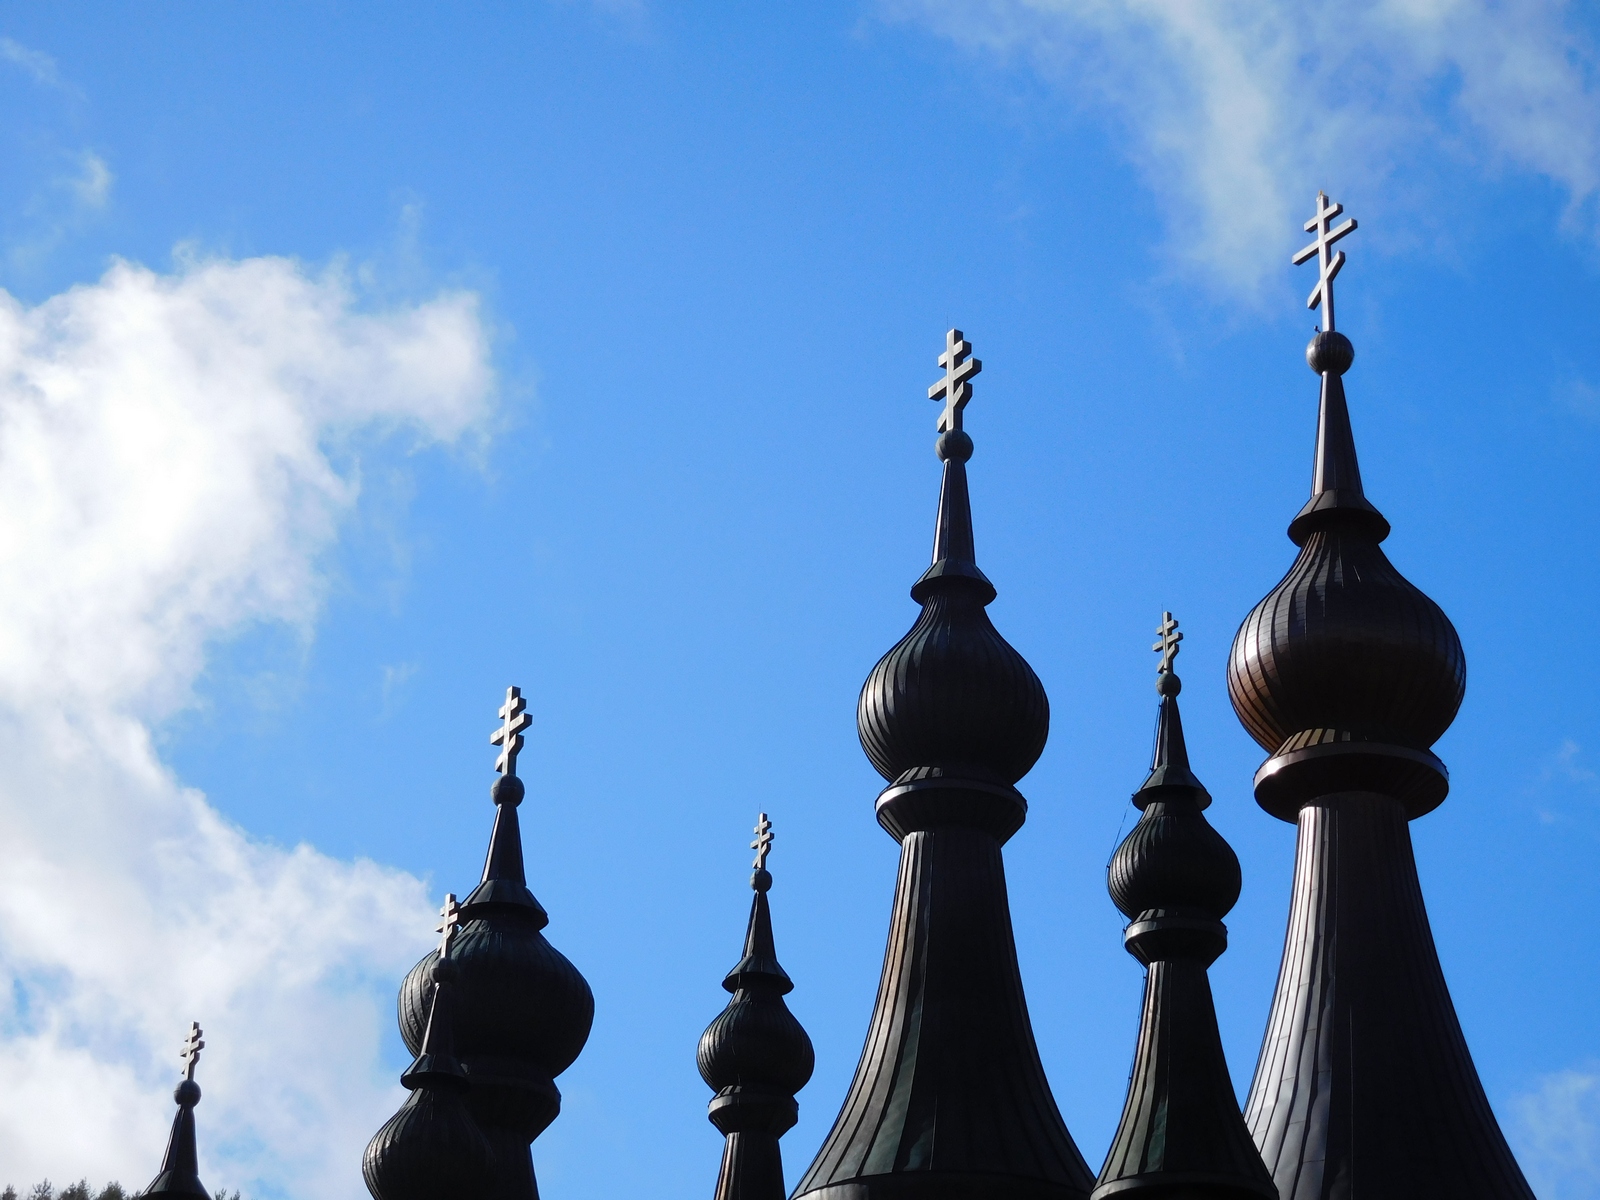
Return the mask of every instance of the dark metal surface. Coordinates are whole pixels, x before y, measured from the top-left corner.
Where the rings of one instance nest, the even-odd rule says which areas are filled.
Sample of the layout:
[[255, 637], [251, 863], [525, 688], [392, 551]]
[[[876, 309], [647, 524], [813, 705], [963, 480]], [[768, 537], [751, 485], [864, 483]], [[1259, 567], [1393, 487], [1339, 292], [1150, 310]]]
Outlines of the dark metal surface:
[[[593, 997], [581, 973], [541, 935], [549, 917], [526, 886], [518, 814], [525, 787], [515, 773], [515, 754], [505, 754], [507, 737], [515, 748], [521, 740], [521, 711], [507, 713], [519, 696], [512, 688], [503, 716], [502, 752], [495, 766], [504, 772], [491, 789], [496, 815], [482, 880], [462, 905], [462, 924], [451, 955], [457, 967], [455, 1050], [472, 1083], [466, 1105], [494, 1151], [495, 1178], [487, 1200], [533, 1200], [538, 1195], [529, 1146], [560, 1112], [560, 1094], [553, 1080], [575, 1060], [587, 1039], [593, 1016]], [[438, 952], [430, 952], [408, 973], [399, 997], [401, 1034], [413, 1055], [421, 1051], [434, 989], [431, 973]]]
[[196, 1131], [194, 1109], [201, 1098], [201, 1090], [194, 1080], [194, 1072], [205, 1045], [198, 1022], [192, 1022], [180, 1058], [185, 1065], [184, 1078], [175, 1089], [174, 1099], [178, 1106], [160, 1171], [148, 1187], [138, 1195], [145, 1197], [201, 1197], [212, 1200], [198, 1176]]
[[1156, 650], [1163, 655], [1156, 688], [1161, 697], [1151, 772], [1132, 800], [1143, 814], [1108, 865], [1108, 891], [1128, 920], [1124, 945], [1147, 969], [1139, 1035], [1122, 1117], [1096, 1184], [1094, 1200], [1115, 1196], [1166, 1197], [1178, 1194], [1200, 1200], [1276, 1200], [1277, 1192], [1241, 1116], [1223, 1052], [1206, 968], [1227, 947], [1223, 918], [1237, 901], [1241, 884], [1238, 858], [1202, 814], [1211, 799], [1190, 768], [1178, 704], [1181, 682], [1171, 669], [1181, 636], [1170, 613], [1164, 613]]
[[459, 925], [460, 910], [452, 893], [441, 910], [441, 945], [429, 974], [433, 986], [426, 1029], [416, 1059], [400, 1080], [411, 1093], [401, 1108], [371, 1139], [363, 1157], [363, 1177], [374, 1200], [439, 1200], [443, 1197], [485, 1195], [494, 1181], [494, 1157], [489, 1143], [468, 1111], [465, 1099], [471, 1083], [455, 1052], [455, 991], [458, 971], [450, 953]]
[[783, 1200], [785, 1193], [779, 1138], [796, 1123], [798, 1109], [794, 1096], [809, 1080], [815, 1064], [812, 1043], [782, 999], [794, 986], [776, 958], [768, 900], [772, 877], [765, 864], [773, 839], [767, 814], [761, 813], [752, 847], [757, 850], [751, 882], [754, 893], [742, 958], [723, 980], [723, 987], [733, 995], [727, 1006], [701, 1035], [696, 1059], [701, 1076], [716, 1093], [709, 1106], [709, 1121], [725, 1135], [725, 1146], [715, 1192], [716, 1200]]
[[1354, 359], [1343, 335], [1322, 333], [1307, 350], [1322, 383], [1313, 495], [1289, 528], [1301, 551], [1285, 579], [1249, 614], [1235, 639], [1227, 676], [1231, 699], [1245, 727], [1272, 755], [1256, 774], [1256, 799], [1268, 812], [1298, 825], [1297, 855], [1285, 954], [1245, 1117], [1284, 1200], [1396, 1197], [1411, 1200], [1532, 1197], [1484, 1095], [1443, 979], [1417, 877], [1407, 822], [1441, 803], [1448, 791], [1448, 773], [1429, 748], [1452, 722], [1465, 690], [1464, 659], [1456, 632], [1438, 606], [1401, 576], [1378, 547], [1390, 527], [1363, 494], [1341, 376]]
[[[911, 591], [923, 610], [909, 633], [874, 668], [861, 692], [857, 722], [864, 750], [890, 784], [877, 800], [878, 822], [901, 842], [901, 860], [885, 962], [866, 1045], [839, 1117], [794, 1194], [818, 1200], [878, 1200], [889, 1197], [1083, 1200], [1094, 1182], [1058, 1112], [1039, 1060], [1020, 979], [1008, 905], [1001, 846], [1025, 820], [1026, 803], [1013, 785], [1034, 765], [1048, 735], [1048, 702], [1028, 663], [996, 632], [984, 609], [996, 593], [975, 562], [965, 466], [973, 444], [953, 417], [935, 445], [945, 464], [932, 565]], [[951, 331], [940, 364], [951, 370], [951, 347], [965, 346], [958, 331]]]

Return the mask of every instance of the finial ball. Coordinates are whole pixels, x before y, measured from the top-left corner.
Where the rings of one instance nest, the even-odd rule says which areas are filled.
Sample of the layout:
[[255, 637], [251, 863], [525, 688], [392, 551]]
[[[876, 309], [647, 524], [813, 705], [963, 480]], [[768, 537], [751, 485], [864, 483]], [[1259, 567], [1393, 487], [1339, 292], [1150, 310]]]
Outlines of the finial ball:
[[193, 1081], [185, 1079], [179, 1083], [174, 1092], [174, 1099], [178, 1105], [191, 1107], [198, 1103], [201, 1097], [201, 1090], [199, 1085]]
[[764, 868], [759, 868], [753, 871], [751, 878], [751, 886], [753, 890], [762, 893], [768, 892], [772, 886], [773, 878], [769, 871]]
[[953, 460], [964, 463], [969, 460], [973, 452], [974, 445], [972, 439], [963, 430], [950, 430], [940, 434], [936, 441], [936, 453], [943, 462]]
[[459, 974], [455, 962], [447, 958], [440, 958], [435, 960], [430, 969], [430, 978], [435, 984], [456, 982]]
[[1181, 692], [1181, 679], [1170, 671], [1163, 671], [1158, 674], [1156, 682], [1156, 691], [1163, 697], [1175, 697]]
[[525, 789], [521, 779], [513, 775], [505, 775], [497, 778], [491, 788], [491, 797], [497, 806], [503, 805], [518, 806], [524, 797]]
[[1314, 335], [1306, 349], [1307, 364], [1317, 375], [1330, 374], [1341, 376], [1352, 366], [1354, 355], [1353, 344], [1342, 334], [1335, 331], [1321, 331]]

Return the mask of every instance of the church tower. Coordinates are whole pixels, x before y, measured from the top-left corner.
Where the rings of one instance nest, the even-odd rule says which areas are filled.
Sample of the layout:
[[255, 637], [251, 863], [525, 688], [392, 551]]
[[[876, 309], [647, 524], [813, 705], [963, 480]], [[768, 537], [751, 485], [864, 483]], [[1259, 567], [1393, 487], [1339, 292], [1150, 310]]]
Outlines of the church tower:
[[1045, 748], [1049, 702], [1033, 670], [993, 627], [985, 610], [997, 591], [976, 564], [966, 470], [974, 446], [961, 422], [980, 363], [959, 330], [951, 330], [939, 362], [946, 375], [928, 394], [943, 403], [936, 449], [944, 467], [932, 564], [910, 591], [922, 610], [909, 633], [876, 664], [859, 695], [857, 728], [864, 751], [888, 784], [876, 801], [877, 820], [902, 848], [884, 967], [864, 1049], [839, 1117], [795, 1192], [796, 1200], [1085, 1200], [1094, 1180], [1062, 1121], [1042, 1069], [1022, 988], [1007, 898], [1001, 846], [1023, 825], [1028, 805], [1015, 787]]
[[1452, 723], [1464, 695], [1465, 663], [1457, 633], [1441, 609], [1400, 574], [1380, 548], [1391, 526], [1364, 495], [1342, 382], [1355, 350], [1334, 324], [1333, 281], [1346, 256], [1330, 247], [1357, 227], [1354, 219], [1332, 226], [1342, 209], [1319, 192], [1317, 215], [1304, 227], [1316, 237], [1293, 261], [1319, 260], [1319, 277], [1307, 307], [1323, 306], [1323, 327], [1307, 348], [1307, 362], [1322, 382], [1311, 497], [1288, 527], [1299, 554], [1286, 576], [1249, 614], [1236, 635], [1227, 672], [1236, 715], [1270, 756], [1255, 774], [1255, 798], [1268, 813], [1297, 825], [1297, 852], [1285, 952], [1245, 1116], [1283, 1200], [1531, 1200], [1532, 1195], [1487, 1103], [1445, 983], [1423, 901], [1407, 823], [1437, 808], [1448, 792], [1448, 772], [1430, 748]]

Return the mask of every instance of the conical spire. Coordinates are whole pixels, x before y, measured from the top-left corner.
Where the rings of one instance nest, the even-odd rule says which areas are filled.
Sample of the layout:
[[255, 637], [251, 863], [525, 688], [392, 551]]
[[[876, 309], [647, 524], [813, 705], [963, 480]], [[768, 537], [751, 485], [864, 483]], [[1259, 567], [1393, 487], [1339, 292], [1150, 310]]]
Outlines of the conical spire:
[[427, 1025], [419, 1054], [400, 1080], [411, 1093], [404, 1105], [369, 1142], [363, 1160], [363, 1177], [375, 1200], [447, 1200], [486, 1193], [492, 1182], [495, 1170], [491, 1146], [467, 1110], [464, 1097], [469, 1088], [468, 1076], [457, 1059], [454, 1044], [456, 967], [450, 956], [461, 912], [452, 893], [441, 908], [441, 945], [430, 972], [434, 984]]
[[1220, 1039], [1206, 968], [1227, 946], [1223, 918], [1239, 898], [1240, 876], [1237, 856], [1202, 814], [1211, 799], [1190, 770], [1177, 704], [1182, 683], [1172, 669], [1181, 634], [1169, 611], [1160, 625], [1157, 738], [1151, 773], [1132, 799], [1143, 815], [1108, 864], [1108, 888], [1115, 903], [1129, 919], [1123, 944], [1147, 969], [1139, 1038], [1122, 1118], [1098, 1180], [1094, 1197], [1181, 1195], [1199, 1200], [1277, 1200], [1277, 1193], [1240, 1114]]
[[[501, 748], [495, 764], [499, 776], [491, 789], [496, 815], [482, 881], [461, 906], [462, 926], [451, 955], [457, 971], [455, 1051], [472, 1082], [466, 1105], [494, 1151], [495, 1177], [489, 1193], [495, 1200], [537, 1200], [530, 1145], [560, 1112], [560, 1093], [553, 1080], [576, 1059], [587, 1039], [593, 1016], [593, 996], [581, 973], [542, 936], [549, 917], [526, 886], [517, 809], [526, 792], [515, 771], [529, 721], [520, 689], [509, 687], [491, 743]], [[409, 972], [400, 995], [400, 1029], [411, 1053], [421, 1055], [435, 989], [433, 971], [438, 955], [432, 951]]]
[[717, 1094], [709, 1104], [709, 1119], [726, 1138], [715, 1194], [716, 1200], [783, 1200], [786, 1194], [778, 1139], [796, 1122], [798, 1109], [794, 1096], [809, 1080], [815, 1063], [811, 1041], [783, 1001], [794, 986], [776, 958], [767, 894], [773, 882], [765, 862], [773, 839], [767, 814], [761, 813], [756, 829], [753, 898], [742, 958], [722, 982], [733, 998], [701, 1036], [697, 1056], [701, 1076]]
[[194, 1079], [195, 1069], [205, 1044], [199, 1022], [192, 1022], [180, 1057], [185, 1065], [184, 1078], [175, 1089], [174, 1098], [178, 1106], [160, 1172], [140, 1196], [146, 1197], [201, 1197], [210, 1200], [210, 1195], [198, 1177], [196, 1129], [194, 1110], [201, 1097], [201, 1089]]
[[[1401, 1196], [1480, 1200], [1532, 1197], [1487, 1103], [1446, 987], [1424, 908], [1407, 822], [1432, 810], [1448, 795], [1448, 771], [1430, 748], [1452, 723], [1464, 694], [1465, 664], [1457, 632], [1437, 605], [1401, 575], [1379, 547], [1390, 526], [1363, 495], [1342, 379], [1355, 353], [1325, 312], [1324, 328], [1308, 347], [1307, 362], [1322, 378], [1313, 496], [1288, 531], [1301, 550], [1287, 575], [1247, 616], [1234, 641], [1227, 678], [1239, 719], [1270, 755], [1255, 776], [1256, 799], [1269, 812], [1299, 827], [1290, 917], [1279, 981], [1246, 1111], [1247, 1121], [1284, 1200]], [[1341, 209], [1319, 193], [1317, 217], [1305, 225], [1317, 238], [1295, 261], [1318, 255], [1322, 272], [1311, 302], [1332, 306], [1332, 280], [1344, 256], [1328, 257], [1328, 246], [1356, 226], [1329, 227]]]
[[1044, 690], [1028, 664], [996, 631], [985, 611], [996, 591], [975, 563], [965, 465], [973, 450], [961, 419], [979, 364], [959, 330], [950, 330], [939, 363], [946, 375], [928, 394], [943, 403], [936, 451], [945, 464], [932, 565], [911, 590], [923, 609], [908, 634], [878, 662], [861, 690], [857, 724], [864, 751], [889, 785], [877, 798], [878, 822], [901, 843], [901, 861], [885, 963], [865, 1049], [840, 1115], [795, 1193], [816, 1200], [910, 1200], [998, 1196], [1082, 1200], [1093, 1181], [1056, 1108], [1038, 1056], [1021, 984], [1006, 891], [1001, 845], [1022, 826], [1028, 805], [1014, 786], [1038, 760], [1048, 733], [1049, 712]]

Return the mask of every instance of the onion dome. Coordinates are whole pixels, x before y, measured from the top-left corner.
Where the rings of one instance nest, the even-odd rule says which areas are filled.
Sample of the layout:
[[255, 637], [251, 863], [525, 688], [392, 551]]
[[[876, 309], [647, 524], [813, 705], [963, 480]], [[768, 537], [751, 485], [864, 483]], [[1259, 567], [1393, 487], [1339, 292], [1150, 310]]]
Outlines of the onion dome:
[[954, 804], [964, 820], [989, 829], [1004, 840], [1022, 826], [1027, 804], [1014, 786], [1035, 764], [1048, 738], [1049, 708], [1044, 688], [1028, 663], [995, 629], [985, 609], [997, 592], [976, 563], [966, 468], [974, 442], [961, 427], [961, 412], [981, 362], [966, 356], [960, 330], [952, 330], [941, 362], [952, 376], [973, 367], [948, 387], [935, 385], [934, 392], [951, 395], [934, 449], [944, 465], [931, 565], [910, 591], [923, 610], [911, 629], [874, 667], [860, 693], [857, 714], [860, 743], [876, 770], [893, 785], [880, 796], [878, 817], [897, 838]]
[[1326, 330], [1312, 338], [1306, 360], [1322, 379], [1312, 496], [1288, 529], [1300, 552], [1285, 578], [1249, 613], [1234, 639], [1227, 682], [1236, 714], [1255, 740], [1272, 754], [1257, 777], [1257, 799], [1272, 814], [1294, 821], [1300, 804], [1317, 792], [1374, 789], [1397, 795], [1413, 818], [1437, 806], [1448, 792], [1448, 772], [1429, 749], [1452, 723], [1464, 695], [1466, 665], [1457, 632], [1439, 607], [1400, 574], [1379, 547], [1391, 527], [1364, 496], [1342, 378], [1353, 361], [1354, 349], [1344, 335]]
[[1190, 769], [1178, 706], [1181, 682], [1171, 668], [1182, 636], [1170, 612], [1164, 614], [1156, 649], [1163, 654], [1156, 686], [1160, 698], [1151, 775], [1132, 798], [1142, 815], [1108, 866], [1108, 887], [1114, 903], [1130, 919], [1123, 938], [1126, 949], [1147, 968], [1140, 1032], [1123, 1115], [1093, 1194], [1096, 1200], [1114, 1195], [1183, 1196], [1199, 1200], [1277, 1200], [1277, 1192], [1241, 1116], [1221, 1045], [1206, 968], [1226, 947], [1225, 917], [1240, 893], [1240, 868], [1233, 850], [1202, 814], [1212, 799]]
[[[500, 775], [490, 791], [497, 810], [481, 882], [462, 904], [463, 923], [451, 954], [457, 968], [455, 1050], [474, 1085], [467, 1097], [469, 1109], [494, 1148], [497, 1166], [496, 1195], [504, 1200], [532, 1200], [537, 1194], [529, 1145], [560, 1113], [560, 1094], [553, 1080], [575, 1060], [587, 1040], [593, 1017], [593, 996], [581, 973], [542, 936], [550, 918], [526, 885], [517, 809], [526, 792], [515, 768], [529, 720], [520, 688], [510, 687], [500, 713], [502, 723], [489, 740], [502, 748], [495, 764]], [[412, 1054], [420, 1054], [433, 995], [432, 969], [438, 955], [431, 951], [409, 973], [400, 992], [399, 1015], [402, 1035]]]
[[1300, 552], [1288, 575], [1246, 619], [1234, 642], [1227, 680], [1235, 711], [1271, 756], [1256, 774], [1256, 799], [1270, 813], [1297, 824], [1293, 887], [1280, 972], [1244, 1117], [1283, 1200], [1340, 1200], [1352, 1196], [1448, 1197], [1452, 1200], [1532, 1200], [1532, 1194], [1493, 1115], [1457, 1018], [1431, 933], [1408, 823], [1442, 802], [1449, 788], [1446, 770], [1429, 748], [1451, 723], [1463, 696], [1464, 664], [1458, 636], [1438, 607], [1400, 575], [1378, 547], [1390, 527], [1364, 498], [1341, 380], [1355, 354], [1333, 323], [1333, 279], [1345, 257], [1328, 249], [1356, 223], [1330, 224], [1343, 209], [1319, 192], [1313, 240], [1294, 261], [1317, 257], [1322, 270], [1307, 305], [1324, 305], [1323, 330], [1312, 340], [1306, 359], [1322, 381], [1313, 496], [1288, 528]]
[[863, 1054], [836, 1122], [795, 1192], [796, 1200], [964, 1200], [1001, 1195], [1036, 1200], [1085, 1200], [1094, 1180], [1060, 1116], [1038, 1055], [1020, 976], [1005, 881], [1002, 846], [1024, 823], [1028, 805], [1015, 785], [1036, 762], [1048, 738], [1049, 712], [1045, 691], [1027, 662], [998, 634], [985, 610], [997, 592], [976, 563], [966, 468], [974, 447], [961, 425], [979, 363], [959, 330], [950, 330], [938, 361], [946, 374], [927, 394], [943, 403], [935, 446], [943, 474], [931, 565], [911, 589], [922, 610], [908, 634], [875, 665], [859, 695], [858, 730], [866, 755], [889, 784], [876, 799], [876, 819], [902, 846], [883, 972]]
[[140, 1197], [198, 1197], [211, 1200], [211, 1196], [198, 1177], [196, 1130], [194, 1110], [201, 1098], [201, 1089], [194, 1079], [194, 1072], [205, 1044], [199, 1022], [192, 1022], [180, 1057], [185, 1065], [184, 1079], [175, 1088], [174, 1099], [178, 1106], [160, 1172], [148, 1187], [140, 1193]]
[[784, 1200], [785, 1190], [778, 1138], [796, 1123], [798, 1110], [794, 1095], [809, 1081], [815, 1064], [811, 1041], [782, 999], [794, 986], [776, 958], [767, 896], [773, 880], [765, 864], [772, 840], [771, 823], [763, 812], [756, 827], [756, 858], [750, 884], [754, 891], [743, 956], [722, 982], [733, 998], [701, 1036], [696, 1060], [702, 1077], [717, 1093], [709, 1105], [709, 1119], [726, 1138], [715, 1195], [718, 1200]]
[[494, 1179], [493, 1151], [465, 1105], [470, 1080], [455, 1055], [455, 991], [458, 973], [450, 952], [461, 914], [454, 895], [448, 895], [441, 913], [442, 946], [430, 969], [432, 992], [429, 1016], [418, 1056], [400, 1080], [411, 1093], [405, 1103], [371, 1140], [363, 1157], [363, 1176], [374, 1200], [445, 1200], [487, 1193]]

